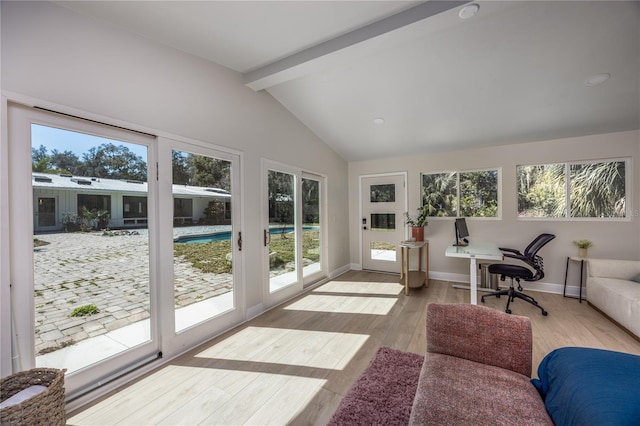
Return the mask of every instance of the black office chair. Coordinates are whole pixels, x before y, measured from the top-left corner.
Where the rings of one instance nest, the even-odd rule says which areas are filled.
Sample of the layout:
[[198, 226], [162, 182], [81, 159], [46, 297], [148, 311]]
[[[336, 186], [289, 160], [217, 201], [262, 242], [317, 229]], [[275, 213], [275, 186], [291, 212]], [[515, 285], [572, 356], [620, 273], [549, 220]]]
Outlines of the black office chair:
[[[511, 315], [510, 304], [516, 298], [522, 299], [540, 309], [543, 316], [548, 316], [547, 311], [532, 297], [523, 293], [520, 279], [527, 281], [536, 281], [544, 278], [543, 259], [537, 253], [542, 247], [555, 238], [555, 235], [544, 233], [534, 239], [526, 248], [523, 255], [519, 250], [507, 248], [500, 248], [506, 258], [511, 258], [518, 259], [530, 266], [534, 271], [522, 266], [504, 263], [498, 264], [491, 264], [488, 269], [489, 273], [494, 274], [499, 274], [502, 282], [508, 276], [511, 280], [509, 289], [496, 291], [482, 296], [480, 301], [485, 302], [485, 297], [508, 295], [508, 300], [505, 312]], [[518, 282], [517, 291], [514, 288], [514, 279]]]

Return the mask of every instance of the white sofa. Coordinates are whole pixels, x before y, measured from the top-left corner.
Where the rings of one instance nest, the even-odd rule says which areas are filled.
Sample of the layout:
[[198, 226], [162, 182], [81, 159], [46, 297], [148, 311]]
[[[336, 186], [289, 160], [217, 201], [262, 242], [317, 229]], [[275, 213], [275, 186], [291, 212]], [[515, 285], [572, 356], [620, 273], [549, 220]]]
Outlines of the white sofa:
[[632, 280], [640, 274], [640, 261], [600, 259], [588, 259], [588, 273], [586, 285], [587, 289], [587, 299], [590, 304], [625, 328], [640, 340], [640, 283]]

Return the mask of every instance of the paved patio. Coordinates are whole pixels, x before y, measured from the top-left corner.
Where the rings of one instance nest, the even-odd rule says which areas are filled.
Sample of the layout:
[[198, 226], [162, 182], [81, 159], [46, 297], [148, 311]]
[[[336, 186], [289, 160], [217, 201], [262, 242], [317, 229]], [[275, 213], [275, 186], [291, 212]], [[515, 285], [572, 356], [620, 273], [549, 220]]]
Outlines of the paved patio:
[[[50, 244], [35, 248], [34, 260], [35, 322], [35, 355], [41, 355], [149, 318], [149, 271], [148, 238], [144, 229], [134, 235], [104, 236], [100, 233], [66, 233], [37, 235], [36, 238]], [[181, 308], [232, 291], [232, 274], [203, 273], [184, 260], [174, 258], [175, 284], [175, 305]], [[69, 317], [74, 308], [84, 305], [95, 305], [100, 313], [84, 317]], [[208, 229], [176, 228], [176, 233], [211, 232], [221, 227], [205, 227]]]

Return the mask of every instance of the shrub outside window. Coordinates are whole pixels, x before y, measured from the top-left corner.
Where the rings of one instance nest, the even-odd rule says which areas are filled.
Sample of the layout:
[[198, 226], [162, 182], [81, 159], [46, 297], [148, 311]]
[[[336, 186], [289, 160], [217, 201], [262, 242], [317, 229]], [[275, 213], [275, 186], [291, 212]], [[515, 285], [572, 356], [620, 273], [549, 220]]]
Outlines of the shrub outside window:
[[429, 217], [454, 217], [458, 216], [469, 217], [498, 217], [498, 169], [493, 170], [485, 170], [460, 172], [426, 173], [421, 175], [422, 203], [429, 207]]
[[525, 165], [517, 167], [518, 216], [524, 218], [626, 218], [627, 160], [614, 160], [573, 163], [562, 163], [542, 165]]

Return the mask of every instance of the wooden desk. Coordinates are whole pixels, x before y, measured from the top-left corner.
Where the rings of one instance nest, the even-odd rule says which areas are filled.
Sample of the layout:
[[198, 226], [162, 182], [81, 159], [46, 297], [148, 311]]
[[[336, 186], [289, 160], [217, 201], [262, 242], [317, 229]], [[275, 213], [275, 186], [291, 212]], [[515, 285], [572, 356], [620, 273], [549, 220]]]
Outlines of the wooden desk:
[[[400, 276], [401, 284], [404, 280], [405, 290], [405, 294], [409, 295], [409, 288], [417, 288], [423, 286], [428, 287], [429, 283], [428, 272], [428, 267], [429, 257], [428, 253], [429, 249], [428, 240], [426, 241], [402, 242], [398, 245], [401, 247], [401, 269]], [[409, 250], [419, 248], [419, 262], [417, 270], [411, 271], [409, 267]], [[422, 273], [422, 267], [423, 253], [425, 267], [424, 276]]]
[[477, 259], [492, 260], [503, 260], [503, 255], [495, 243], [473, 242], [465, 246], [450, 246], [446, 249], [445, 256], [450, 257], [467, 258], [470, 262], [470, 303], [476, 305], [477, 303]]

